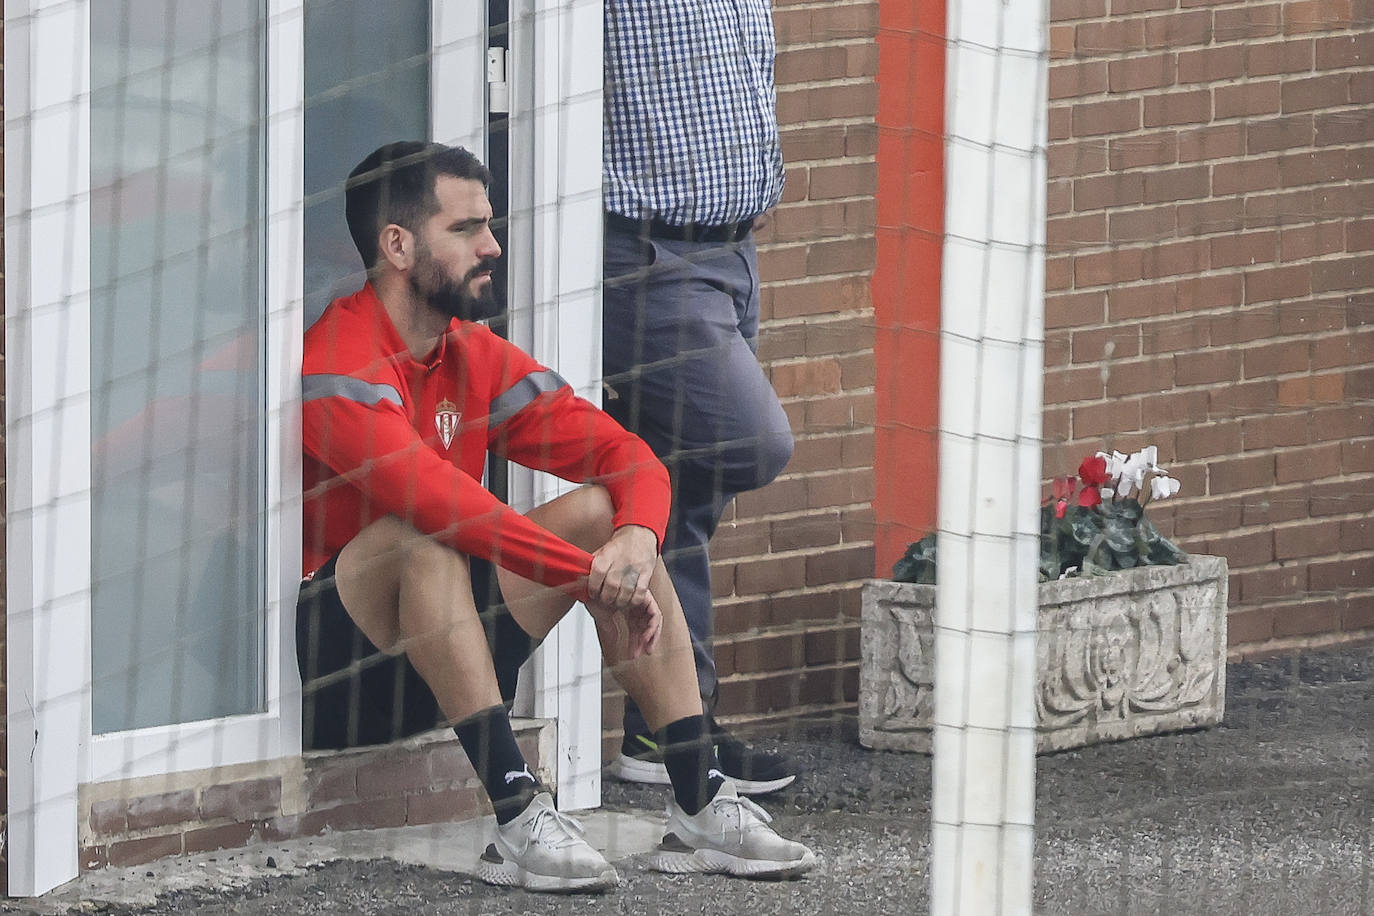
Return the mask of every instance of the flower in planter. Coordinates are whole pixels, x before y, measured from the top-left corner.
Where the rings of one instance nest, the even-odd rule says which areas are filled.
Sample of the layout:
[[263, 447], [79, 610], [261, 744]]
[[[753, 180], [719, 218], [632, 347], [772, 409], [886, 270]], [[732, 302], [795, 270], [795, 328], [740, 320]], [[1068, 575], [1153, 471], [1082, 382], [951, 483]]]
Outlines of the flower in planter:
[[[1186, 561], [1186, 554], [1162, 536], [1145, 516], [1145, 507], [1152, 501], [1176, 495], [1181, 484], [1157, 464], [1157, 447], [1150, 446], [1131, 454], [1099, 452], [1082, 460], [1077, 475], [1054, 478], [1050, 495], [1041, 506], [1039, 580], [1046, 581], [1076, 575], [1095, 575], [1147, 565], [1173, 565]], [[892, 570], [895, 581], [934, 584], [936, 567], [936, 536], [932, 533], [913, 543]]]

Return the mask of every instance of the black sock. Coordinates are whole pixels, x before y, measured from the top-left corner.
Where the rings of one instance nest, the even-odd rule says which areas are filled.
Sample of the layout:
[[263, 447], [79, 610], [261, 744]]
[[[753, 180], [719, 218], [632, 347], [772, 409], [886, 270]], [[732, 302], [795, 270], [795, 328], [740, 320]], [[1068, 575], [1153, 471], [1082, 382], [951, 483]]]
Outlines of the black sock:
[[698, 813], [713, 799], [725, 780], [720, 770], [708, 723], [704, 716], [697, 715], [684, 718], [668, 724], [657, 736], [677, 803], [689, 816]]
[[507, 824], [522, 812], [536, 793], [543, 788], [531, 773], [518, 747], [504, 706], [497, 705], [475, 713], [456, 724], [453, 728], [488, 795], [499, 824]]

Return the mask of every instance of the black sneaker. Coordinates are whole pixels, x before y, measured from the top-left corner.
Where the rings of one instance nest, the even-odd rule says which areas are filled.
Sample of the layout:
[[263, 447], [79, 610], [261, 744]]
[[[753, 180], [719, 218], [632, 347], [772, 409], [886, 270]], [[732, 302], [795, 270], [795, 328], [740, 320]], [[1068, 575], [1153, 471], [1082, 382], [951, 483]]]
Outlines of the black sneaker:
[[611, 764], [611, 773], [623, 781], [656, 785], [672, 785], [657, 742], [647, 735], [626, 733], [622, 741], [621, 755]]
[[[749, 747], [712, 721], [712, 734], [721, 768], [725, 776], [734, 782], [740, 795], [762, 795], [778, 791], [794, 782], [797, 775], [785, 757]], [[623, 739], [621, 753], [611, 766], [611, 773], [623, 781], [657, 785], [672, 785], [658, 745], [649, 735], [628, 733]]]
[[739, 793], [743, 795], [762, 795], [778, 791], [792, 784], [797, 779], [797, 773], [787, 758], [780, 754], [762, 751], [746, 745], [712, 720], [711, 724], [712, 734], [721, 768], [725, 775], [734, 782]]

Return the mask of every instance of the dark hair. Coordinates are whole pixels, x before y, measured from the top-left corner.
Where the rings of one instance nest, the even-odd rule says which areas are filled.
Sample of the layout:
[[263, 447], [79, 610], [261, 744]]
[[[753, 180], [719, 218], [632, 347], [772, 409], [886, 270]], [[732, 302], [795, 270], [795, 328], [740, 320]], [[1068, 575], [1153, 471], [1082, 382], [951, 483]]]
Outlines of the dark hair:
[[478, 181], [488, 187], [492, 181], [491, 172], [466, 148], [418, 141], [399, 141], [379, 147], [353, 169], [345, 183], [345, 213], [349, 231], [367, 269], [371, 269], [378, 260], [378, 238], [381, 228], [393, 223], [413, 232], [417, 232], [421, 222], [439, 210], [435, 189], [437, 178], [442, 175]]

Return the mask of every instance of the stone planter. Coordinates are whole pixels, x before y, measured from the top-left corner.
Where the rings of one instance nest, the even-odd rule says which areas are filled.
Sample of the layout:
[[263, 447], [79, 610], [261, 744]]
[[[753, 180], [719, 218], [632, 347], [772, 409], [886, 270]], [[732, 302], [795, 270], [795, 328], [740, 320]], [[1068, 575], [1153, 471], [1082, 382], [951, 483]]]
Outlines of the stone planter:
[[[1195, 556], [1183, 565], [1149, 567], [1039, 584], [1038, 682], [1036, 690], [1037, 750], [1042, 752], [1220, 723], [1224, 711], [1226, 650], [1227, 565], [1224, 557]], [[860, 742], [869, 748], [930, 752], [933, 720], [934, 586], [874, 580], [864, 586], [862, 607], [860, 705]]]

